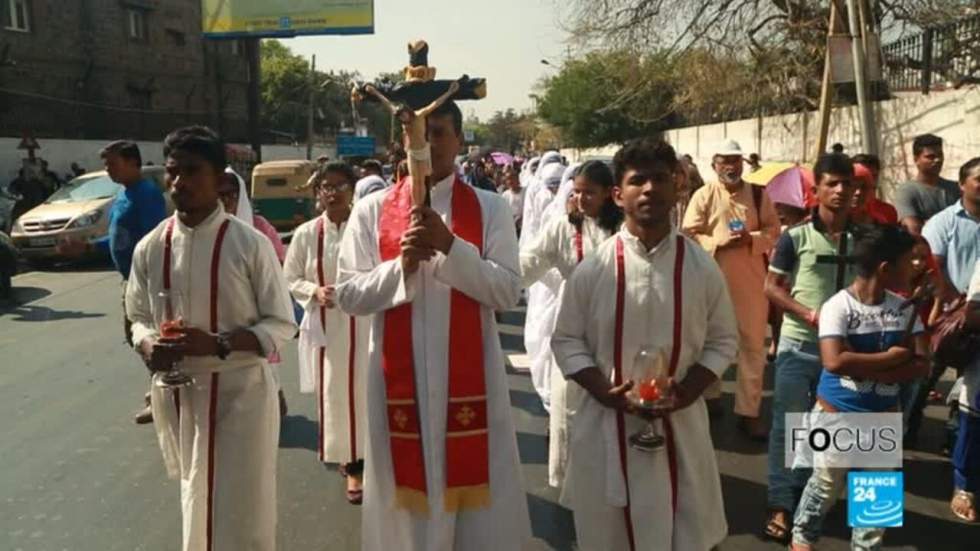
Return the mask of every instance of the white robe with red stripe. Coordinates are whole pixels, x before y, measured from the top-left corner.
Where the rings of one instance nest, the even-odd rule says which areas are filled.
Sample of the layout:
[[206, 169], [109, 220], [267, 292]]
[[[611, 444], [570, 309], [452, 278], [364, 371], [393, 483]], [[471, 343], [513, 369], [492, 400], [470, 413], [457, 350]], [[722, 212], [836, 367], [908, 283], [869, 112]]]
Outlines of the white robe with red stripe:
[[[163, 289], [166, 226], [173, 220], [171, 266], [171, 289], [183, 296], [185, 324], [219, 334], [246, 327], [256, 335], [263, 348], [263, 356], [235, 351], [225, 361], [215, 357], [188, 357], [179, 365], [195, 382], [174, 392], [154, 386], [152, 394], [154, 421], [169, 474], [180, 477], [184, 551], [209, 551], [274, 550], [276, 546], [276, 465], [279, 431], [277, 385], [266, 357], [294, 335], [296, 328], [288, 291], [274, 248], [265, 236], [219, 208], [195, 228], [186, 227], [174, 215], [148, 234], [136, 247], [126, 295], [127, 311], [133, 323], [133, 344], [137, 346], [146, 338], [156, 338], [163, 315], [158, 295]], [[220, 226], [228, 220], [216, 264], [214, 253]], [[216, 327], [212, 327], [212, 296], [216, 299], [214, 314]]]
[[[559, 303], [564, 292], [564, 283], [585, 255], [590, 253], [609, 237], [608, 232], [600, 227], [594, 219], [586, 217], [583, 221], [581, 233], [569, 222], [567, 214], [554, 214], [544, 225], [538, 235], [520, 254], [523, 285], [528, 286], [537, 281], [552, 269], [557, 269], [563, 280], [557, 296]], [[550, 486], [560, 487], [564, 480], [567, 464], [567, 422], [566, 383], [562, 374], [555, 364], [554, 357], [549, 346], [543, 351], [547, 356], [547, 369], [550, 377], [549, 444], [548, 477]], [[549, 338], [553, 332], [557, 320], [553, 318], [546, 331]]]
[[[437, 252], [437, 257], [422, 264], [415, 274], [405, 277], [399, 258], [381, 261], [378, 234], [383, 202], [393, 188], [369, 195], [356, 203], [342, 242], [339, 263], [338, 301], [343, 310], [360, 315], [374, 314], [367, 379], [368, 427], [362, 531], [362, 551], [479, 551], [520, 550], [531, 539], [526, 495], [523, 487], [507, 378], [493, 311], [513, 308], [519, 298], [520, 284], [517, 240], [509, 206], [498, 195], [476, 189], [483, 221], [483, 254], [472, 244], [456, 238], [447, 256]], [[444, 510], [443, 499], [446, 483], [446, 445], [450, 296], [453, 287], [479, 301], [483, 335], [473, 336], [483, 348], [488, 423], [490, 507], [453, 514]], [[411, 300], [415, 385], [422, 436], [429, 515], [414, 514], [395, 505], [396, 491], [389, 436], [385, 382], [382, 366], [385, 311]], [[436, 183], [431, 190], [431, 206], [452, 229], [452, 176]]]
[[[579, 546], [584, 551], [630, 550], [626, 517], [631, 521], [636, 550], [704, 551], [719, 543], [727, 532], [719, 474], [704, 401], [700, 398], [689, 407], [671, 414], [676, 464], [676, 512], [673, 507], [668, 451], [642, 452], [622, 444], [617, 428], [616, 413], [600, 403], [571, 380], [568, 385], [569, 433], [569, 463], [561, 502], [573, 509]], [[567, 377], [588, 367], [597, 367], [613, 381], [616, 333], [617, 276], [616, 239], [610, 239], [579, 265], [568, 282], [552, 343], [559, 366]], [[725, 281], [714, 260], [695, 243], [685, 238], [683, 267], [680, 276], [682, 298], [679, 360], [675, 378], [682, 381], [689, 366], [697, 363], [721, 376], [735, 358], [738, 340], [737, 327]], [[676, 232], [672, 232], [650, 252], [624, 228], [618, 235], [624, 242], [625, 274], [622, 352], [622, 381], [632, 379], [632, 360], [641, 347], [662, 346], [672, 351], [674, 334]], [[625, 415], [624, 437], [640, 431], [646, 423], [638, 417]], [[627, 469], [624, 477], [619, 451], [625, 449]], [[664, 424], [657, 422], [662, 434]]]
[[[336, 281], [338, 253], [346, 222], [338, 226], [324, 215], [301, 225], [294, 231], [284, 266], [285, 275], [291, 294], [306, 311], [300, 327], [299, 351], [300, 391], [306, 393], [316, 393], [319, 433], [319, 457], [322, 462], [347, 464], [364, 458], [366, 423], [365, 390], [364, 378], [368, 356], [368, 336], [371, 318], [350, 316], [337, 307], [323, 308], [315, 301], [315, 292], [318, 287], [334, 285]], [[318, 244], [320, 224], [323, 230], [322, 243]]]

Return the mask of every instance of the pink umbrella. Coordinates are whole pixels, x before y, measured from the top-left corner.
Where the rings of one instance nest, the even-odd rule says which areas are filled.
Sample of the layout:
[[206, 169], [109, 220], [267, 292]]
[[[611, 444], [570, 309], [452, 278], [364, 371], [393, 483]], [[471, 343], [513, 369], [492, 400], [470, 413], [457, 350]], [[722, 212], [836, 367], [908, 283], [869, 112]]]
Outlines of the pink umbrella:
[[505, 165], [512, 164], [514, 160], [514, 157], [508, 154], [501, 152], [491, 152], [490, 155], [496, 165]]

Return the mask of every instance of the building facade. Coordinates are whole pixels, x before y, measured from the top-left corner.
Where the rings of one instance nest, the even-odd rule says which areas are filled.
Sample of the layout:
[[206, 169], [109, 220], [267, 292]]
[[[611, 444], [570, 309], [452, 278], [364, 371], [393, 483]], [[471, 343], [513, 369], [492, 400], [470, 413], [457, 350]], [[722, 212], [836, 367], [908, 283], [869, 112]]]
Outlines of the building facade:
[[246, 141], [248, 65], [241, 42], [234, 40], [210, 41], [201, 35], [201, 0], [0, 0], [0, 136], [20, 136], [26, 133], [41, 138], [161, 140], [168, 131], [185, 124], [208, 124], [230, 141]]

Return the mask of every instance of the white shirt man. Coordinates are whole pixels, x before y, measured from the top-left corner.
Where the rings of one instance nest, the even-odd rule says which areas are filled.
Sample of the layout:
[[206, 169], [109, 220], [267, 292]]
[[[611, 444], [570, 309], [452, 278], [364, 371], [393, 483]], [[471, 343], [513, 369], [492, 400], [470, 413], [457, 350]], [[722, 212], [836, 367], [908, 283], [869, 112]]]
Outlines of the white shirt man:
[[[567, 283], [552, 346], [562, 372], [578, 384], [568, 384], [569, 462], [562, 502], [573, 509], [580, 548], [589, 551], [615, 549], [706, 550], [721, 542], [727, 531], [719, 476], [709, 431], [708, 416], [701, 393], [724, 372], [735, 356], [738, 337], [734, 315], [721, 272], [710, 256], [672, 228], [670, 213], [674, 203], [677, 162], [673, 149], [665, 143], [640, 141], [626, 145], [616, 156], [617, 200], [627, 214], [624, 228], [580, 264]], [[653, 422], [665, 439], [665, 450], [637, 451], [626, 440], [647, 424], [636, 414], [639, 404], [631, 391], [643, 375], [633, 360], [642, 348], [663, 358], [672, 382], [662, 391], [675, 402], [662, 419]]]
[[337, 297], [340, 308], [355, 315], [373, 315], [367, 387], [368, 434], [362, 541], [364, 550], [474, 550], [521, 549], [530, 536], [526, 499], [522, 485], [505, 368], [493, 313], [516, 304], [520, 288], [517, 242], [509, 209], [499, 196], [472, 188], [457, 177], [452, 161], [461, 146], [460, 113], [452, 103], [428, 117], [434, 178], [441, 176], [431, 188], [431, 207], [411, 207], [411, 178], [385, 191], [371, 195], [355, 205], [340, 251]]
[[[145, 237], [136, 247], [126, 297], [127, 309], [133, 323], [133, 344], [142, 352], [157, 381], [170, 364], [178, 361], [180, 370], [194, 379], [189, 386], [170, 388], [153, 387], [151, 400], [155, 425], [168, 473], [181, 481], [184, 550], [236, 551], [243, 549], [274, 551], [276, 539], [276, 460], [279, 433], [278, 386], [266, 358], [294, 335], [296, 328], [288, 292], [276, 254], [269, 240], [240, 219], [226, 213], [218, 201], [217, 184], [224, 168], [224, 145], [211, 131], [199, 126], [177, 130], [165, 140], [167, 180], [178, 211]], [[160, 326], [169, 319], [180, 318], [179, 337], [161, 337]]]

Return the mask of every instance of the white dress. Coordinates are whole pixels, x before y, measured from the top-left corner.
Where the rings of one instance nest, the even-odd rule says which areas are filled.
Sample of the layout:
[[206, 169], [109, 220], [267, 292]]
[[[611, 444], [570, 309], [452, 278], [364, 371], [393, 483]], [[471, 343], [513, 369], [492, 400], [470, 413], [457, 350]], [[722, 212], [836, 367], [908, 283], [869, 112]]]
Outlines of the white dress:
[[[709, 549], [724, 539], [727, 531], [719, 474], [704, 401], [700, 397], [690, 406], [669, 415], [674, 434], [672, 451], [642, 452], [625, 445], [625, 437], [641, 430], [645, 424], [640, 418], [625, 414], [622, 437], [617, 430], [617, 412], [602, 405], [576, 383], [569, 383], [569, 464], [561, 502], [573, 509], [580, 549], [591, 551], [629, 549], [626, 518], [630, 518], [637, 549], [696, 551]], [[581, 263], [569, 279], [552, 344], [559, 366], [567, 377], [587, 368], [598, 367], [612, 382], [616, 347], [617, 241], [622, 239], [625, 268], [622, 334], [622, 381], [634, 379], [633, 359], [641, 347], [658, 347], [673, 352], [675, 314], [680, 316], [680, 345], [675, 378], [682, 381], [689, 367], [697, 362], [720, 377], [735, 357], [738, 340], [736, 323], [724, 279], [713, 259], [692, 241], [684, 237], [684, 255], [679, 280], [683, 302], [675, 313], [675, 264], [678, 247], [674, 231], [649, 253], [640, 241], [624, 229]], [[676, 476], [671, 476], [670, 457], [676, 460]], [[657, 421], [661, 434], [665, 434], [663, 422]], [[622, 452], [627, 465], [624, 477]], [[676, 488], [676, 508], [672, 488]]]
[[[383, 201], [393, 188], [369, 195], [355, 205], [340, 251], [338, 297], [341, 308], [357, 315], [373, 315], [367, 385], [368, 415], [368, 441], [362, 526], [362, 549], [369, 551], [406, 550], [473, 551], [523, 548], [531, 535], [511, 410], [507, 378], [493, 310], [506, 310], [517, 304], [520, 288], [517, 241], [510, 209], [500, 196], [477, 189], [484, 227], [482, 258], [476, 246], [456, 238], [448, 255], [437, 254], [435, 259], [423, 263], [415, 274], [404, 276], [399, 258], [381, 262], [378, 232]], [[451, 287], [460, 290], [480, 303], [489, 432], [489, 508], [458, 513], [445, 512], [443, 505], [446, 475], [445, 455], [448, 364], [449, 303]], [[385, 310], [412, 301], [412, 331], [416, 389], [422, 437], [429, 506], [429, 516], [413, 514], [395, 505], [395, 486], [387, 420], [385, 383], [381, 362]], [[434, 184], [431, 193], [431, 206], [451, 228], [451, 201], [453, 176]]]
[[[568, 220], [567, 215], [555, 216], [546, 223], [535, 240], [521, 252], [522, 281], [527, 287], [554, 268], [560, 273], [563, 280], [555, 301], [560, 303], [565, 282], [582, 259], [609, 237], [609, 233], [599, 227], [594, 219], [586, 217], [583, 222], [581, 233]], [[555, 363], [550, 346], [543, 351], [547, 356], [547, 367], [550, 379], [549, 444], [548, 478], [551, 486], [560, 487], [564, 479], [567, 463], [566, 381]], [[547, 329], [549, 338], [555, 327], [553, 318]]]
[[194, 378], [193, 385], [174, 391], [153, 387], [151, 398], [155, 425], [169, 475], [180, 478], [184, 550], [238, 551], [244, 549], [268, 551], [276, 548], [276, 465], [279, 432], [278, 387], [266, 358], [294, 335], [296, 328], [286, 283], [274, 250], [267, 237], [219, 207], [205, 221], [190, 229], [174, 216], [164, 221], [136, 246], [126, 295], [127, 311], [133, 323], [133, 344], [137, 346], [148, 337], [156, 337], [165, 311], [157, 297], [163, 290], [167, 226], [172, 224], [170, 264], [171, 292], [183, 295], [185, 324], [216, 334], [246, 328], [254, 333], [263, 347], [263, 355], [234, 351], [225, 361], [215, 357], [185, 358], [179, 367]]
[[324, 214], [316, 219], [306, 222], [295, 230], [284, 265], [284, 270], [291, 294], [305, 311], [300, 330], [299, 348], [300, 390], [305, 393], [315, 393], [319, 428], [318, 458], [325, 463], [350, 463], [364, 458], [366, 422], [365, 381], [368, 353], [368, 336], [371, 318], [350, 316], [337, 307], [323, 308], [314, 300], [317, 287], [335, 285], [338, 253], [346, 222], [339, 226], [331, 222]]

